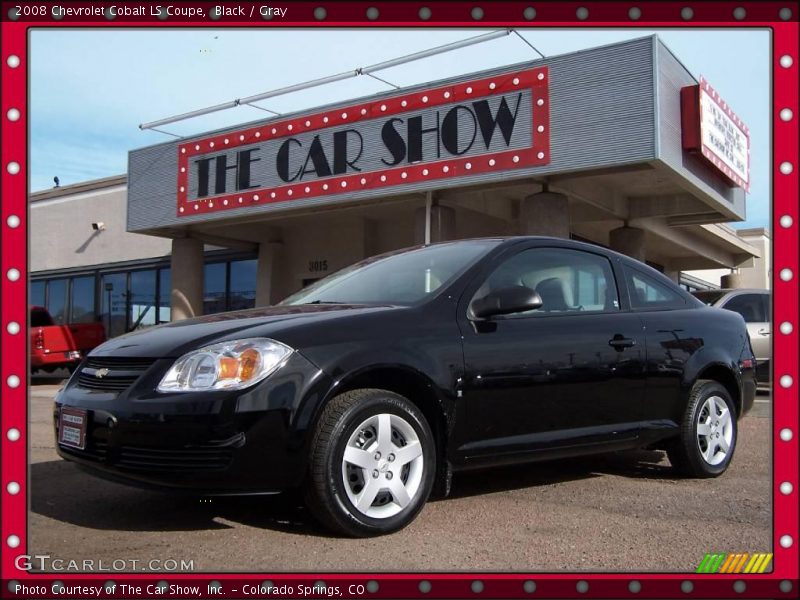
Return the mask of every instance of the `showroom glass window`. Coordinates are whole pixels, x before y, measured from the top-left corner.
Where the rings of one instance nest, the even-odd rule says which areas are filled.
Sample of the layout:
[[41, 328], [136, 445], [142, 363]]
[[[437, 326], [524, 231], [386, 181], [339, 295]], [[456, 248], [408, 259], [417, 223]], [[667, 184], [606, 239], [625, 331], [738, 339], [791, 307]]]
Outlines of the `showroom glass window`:
[[214, 263], [206, 264], [204, 268], [203, 314], [212, 314], [226, 311], [227, 263], [220, 262]]
[[127, 274], [123, 273], [103, 274], [100, 292], [101, 296], [101, 322], [105, 325], [108, 337], [113, 337], [127, 333], [127, 299], [128, 295], [127, 286]]
[[511, 318], [549, 314], [619, 311], [618, 295], [610, 262], [603, 256], [588, 252], [558, 248], [533, 248], [519, 253], [503, 262], [487, 279], [475, 294], [475, 298], [480, 298], [491, 292], [507, 287], [522, 286], [535, 290], [543, 300], [540, 309], [505, 316]]
[[47, 307], [48, 311], [52, 317], [55, 324], [63, 324], [67, 323], [67, 299], [68, 279], [56, 279], [48, 282]]
[[95, 276], [85, 276], [83, 277], [77, 277], [72, 279], [71, 292], [70, 323], [87, 323], [96, 321], [95, 308]]
[[34, 306], [45, 307], [45, 293], [46, 281], [35, 281], [30, 283], [30, 289], [29, 302], [30, 306]]
[[128, 326], [128, 330], [131, 331], [156, 324], [156, 270], [145, 270], [130, 272], [130, 294]]
[[158, 323], [165, 323], [170, 321], [171, 317], [171, 272], [170, 268], [163, 268], [159, 270], [159, 283], [157, 304], [158, 306]]
[[228, 310], [239, 310], [251, 308], [255, 307], [255, 288], [257, 265], [257, 259], [234, 261], [230, 263], [230, 273], [229, 296]]
[[647, 309], [654, 310], [670, 308], [679, 308], [686, 305], [686, 300], [677, 292], [666, 284], [640, 271], [625, 265], [623, 266], [630, 297], [631, 307], [635, 309]]

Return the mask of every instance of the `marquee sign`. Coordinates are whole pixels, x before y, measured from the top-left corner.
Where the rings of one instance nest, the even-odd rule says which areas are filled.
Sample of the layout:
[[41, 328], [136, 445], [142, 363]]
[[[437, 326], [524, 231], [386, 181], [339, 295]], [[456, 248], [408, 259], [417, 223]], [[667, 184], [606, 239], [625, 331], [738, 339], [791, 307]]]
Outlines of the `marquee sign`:
[[702, 76], [698, 85], [681, 88], [682, 130], [683, 148], [701, 155], [705, 162], [717, 170], [733, 185], [743, 188], [746, 192], [750, 192], [750, 146], [749, 129]]
[[497, 173], [498, 178], [510, 170], [550, 163], [549, 98], [549, 74], [547, 66], [417, 91], [267, 123], [178, 145], [177, 215], [186, 216], [267, 203], [282, 202], [446, 179], [455, 180], [472, 175]]

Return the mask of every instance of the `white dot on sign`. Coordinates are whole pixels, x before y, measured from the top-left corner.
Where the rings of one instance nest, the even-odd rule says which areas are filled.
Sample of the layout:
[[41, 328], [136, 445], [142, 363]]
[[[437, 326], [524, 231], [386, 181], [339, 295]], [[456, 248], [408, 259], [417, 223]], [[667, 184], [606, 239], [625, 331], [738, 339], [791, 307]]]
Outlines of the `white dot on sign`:
[[185, 211], [184, 207], [180, 207], [179, 210], [180, 213], [183, 213]]
[[793, 330], [793, 327], [791, 323], [787, 321], [781, 323], [779, 329], [782, 334], [787, 335], [791, 334]]
[[423, 176], [427, 176], [429, 174], [429, 170], [424, 168], [422, 172]]
[[7, 433], [7, 439], [12, 442], [17, 442], [20, 438], [20, 433], [18, 429], [16, 428], [10, 428]]
[[785, 268], [780, 271], [780, 279], [785, 282], [787, 282], [791, 280], [793, 276], [791, 269], [787, 268]]
[[186, 149], [185, 148], [181, 148], [181, 152], [183, 155], [186, 151]]
[[276, 194], [275, 192], [271, 192], [270, 195], [270, 197], [274, 199], [275, 197], [276, 199]]
[[329, 118], [327, 116], [323, 117], [323, 123], [327, 123], [329, 122]]
[[[362, 108], [360, 112], [361, 112], [361, 115], [365, 115], [367, 114], [367, 110], [366, 108]], [[404, 105], [405, 107], [405, 104]]]
[[404, 100], [400, 102], [402, 107], [406, 107], [407, 106], [407, 102], [408, 101]]
[[18, 162], [12, 161], [13, 162], [9, 162], [7, 166], [7, 170], [9, 174], [14, 175], [18, 174], [20, 170], [20, 166]]
[[539, 152], [537, 155], [537, 156], [539, 159], [543, 159], [545, 155], [543, 152]]
[[226, 199], [223, 200], [223, 205], [226, 206], [228, 205], [229, 201]]
[[491, 82], [489, 85], [489, 89], [493, 89], [492, 90], [496, 88], [496, 84], [495, 82]]
[[181, 167], [180, 172], [184, 173], [186, 170], [186, 168], [185, 167]]
[[18, 56], [16, 55], [10, 55], [7, 59], [7, 65], [11, 68], [16, 68], [20, 65], [20, 60]]
[[215, 144], [213, 141], [209, 143], [209, 147], [213, 148], [215, 145]]
[[473, 88], [471, 87], [467, 87], [465, 91], [466, 91], [467, 94], [471, 94], [473, 90]]
[[779, 60], [779, 64], [784, 68], [790, 68], [793, 64], [793, 60], [791, 56], [787, 55], [783, 55]]
[[324, 190], [328, 190], [329, 187], [327, 183], [325, 184], [323, 184], [322, 189]]
[[791, 441], [793, 437], [793, 433], [791, 429], [787, 428], [783, 428], [780, 432], [780, 437], [782, 441], [787, 442]]
[[791, 482], [785, 481], [780, 484], [780, 492], [784, 495], [790, 495], [793, 490], [793, 486]]
[[254, 202], [259, 200], [259, 195], [255, 194], [253, 197]]
[[543, 73], [539, 73], [537, 76], [538, 81], [539, 80], [543, 80], [545, 77]]
[[792, 387], [793, 379], [790, 375], [784, 375], [780, 377], [780, 383], [781, 387], [786, 388]]
[[385, 104], [382, 104], [380, 107], [381, 112], [386, 111], [387, 107]]
[[195, 145], [195, 150], [199, 150], [200, 148], [200, 146], [199, 145]]
[[518, 163], [519, 161], [519, 156], [516, 156], [516, 155], [512, 157], [512, 161], [515, 163]]
[[17, 228], [20, 224], [20, 220], [18, 216], [16, 215], [10, 215], [7, 219], [7, 223], [8, 227], [12, 228]]
[[15, 321], [12, 321], [8, 323], [6, 328], [8, 333], [11, 335], [15, 335], [20, 332], [20, 327], [19, 323]]
[[227, 144], [225, 145], [229, 144], [229, 139], [227, 138], [224, 139], [224, 144]]
[[261, 134], [261, 133], [262, 132], [258, 131], [254, 133], [256, 138], [260, 138]]
[[18, 536], [14, 535], [10, 535], [7, 539], [7, 545], [11, 548], [15, 548], [19, 546], [20, 542], [20, 540]]
[[311, 122], [312, 121], [308, 120], [305, 123], [306, 128], [311, 126]]
[[494, 166], [496, 163], [495, 159], [490, 159], [488, 162], [489, 166]]
[[442, 169], [443, 172], [447, 173], [449, 171], [449, 167], [445, 165]]
[[360, 181], [361, 185], [365, 185], [367, 181], [365, 178], [361, 178]]
[[542, 99], [538, 99], [537, 102], [537, 106], [543, 106], [544, 104], [544, 100]]
[[341, 118], [343, 119], [347, 119], [348, 116], [346, 112], [344, 112], [341, 114]]
[[194, 210], [199, 210], [199, 206], [196, 202], [194, 205]]
[[468, 161], [465, 165], [465, 169], [468, 170], [470, 170], [472, 168], [472, 164], [469, 162]]
[[288, 189], [287, 191], [287, 195], [289, 196], [293, 195], [293, 191], [292, 189]]
[[542, 132], [544, 132], [544, 126], [540, 125], [537, 127], [537, 131], [541, 133]]
[[443, 96], [446, 100], [447, 99], [450, 97], [450, 92], [444, 92]]
[[520, 78], [514, 78], [512, 81], [513, 85], [518, 85], [520, 80], [518, 79]]
[[793, 166], [790, 162], [786, 161], [785, 161], [780, 164], [779, 170], [780, 169], [781, 174], [787, 175], [791, 174], [793, 170]]
[[783, 215], [780, 219], [780, 223], [781, 227], [786, 228], [788, 228], [792, 226], [793, 222], [793, 218], [789, 215]]
[[185, 187], [180, 187], [180, 192], [184, 192], [185, 191]]
[[428, 98], [427, 96], [423, 96], [421, 99], [423, 103], [427, 103], [428, 102]]
[[7, 119], [13, 122], [19, 120], [20, 116], [20, 112], [17, 108], [12, 108], [7, 111]]
[[293, 125], [291, 124], [290, 123], [287, 127], [287, 128], [290, 132], [293, 128]]
[[790, 108], [785, 108], [780, 111], [780, 116], [781, 120], [786, 121], [790, 121], [793, 117], [793, 112]]
[[304, 189], [305, 193], [310, 193], [311, 189], [309, 186], [306, 186]]
[[13, 282], [18, 280], [20, 276], [20, 274], [19, 270], [15, 268], [12, 268], [7, 271], [7, 276], [8, 280]]
[[11, 495], [15, 495], [19, 493], [20, 489], [20, 487], [19, 483], [12, 481], [7, 484], [7, 492]]
[[387, 179], [386, 175], [381, 175], [380, 180], [382, 181], [380, 182], [385, 182]]
[[214, 204], [213, 202], [209, 202], [208, 205], [209, 208], [213, 208]]
[[782, 535], [779, 541], [780, 545], [784, 548], [789, 548], [792, 546], [793, 542], [793, 538], [789, 535]]
[[10, 375], [7, 379], [7, 383], [9, 387], [13, 388], [17, 388], [20, 384], [20, 380], [18, 376], [16, 375]]
[[271, 131], [272, 134], [276, 134], [277, 133], [277, 129], [276, 128], [272, 128]]
[[244, 135], [240, 135], [239, 138], [240, 141], [244, 141], [245, 137]]
[[347, 183], [346, 181], [342, 181], [341, 183], [341, 187], [343, 188], [347, 187]]

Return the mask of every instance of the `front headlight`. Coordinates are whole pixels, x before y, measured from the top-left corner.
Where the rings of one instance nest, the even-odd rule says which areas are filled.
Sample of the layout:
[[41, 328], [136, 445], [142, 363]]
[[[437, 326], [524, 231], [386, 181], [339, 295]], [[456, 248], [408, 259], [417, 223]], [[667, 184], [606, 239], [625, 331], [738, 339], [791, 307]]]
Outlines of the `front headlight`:
[[162, 379], [157, 388], [158, 392], [178, 392], [244, 389], [264, 379], [283, 365], [293, 351], [293, 349], [279, 342], [265, 338], [252, 338], [214, 344], [186, 354], [177, 360]]

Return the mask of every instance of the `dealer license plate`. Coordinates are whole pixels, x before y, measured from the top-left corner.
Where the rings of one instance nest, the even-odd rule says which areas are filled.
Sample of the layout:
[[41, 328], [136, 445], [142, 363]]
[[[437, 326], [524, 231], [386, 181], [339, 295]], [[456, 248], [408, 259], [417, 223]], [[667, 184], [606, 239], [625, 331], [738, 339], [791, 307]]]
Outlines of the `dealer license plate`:
[[59, 443], [68, 446], [80, 449], [85, 449], [88, 415], [86, 410], [69, 407], [62, 407], [60, 412], [59, 423]]

